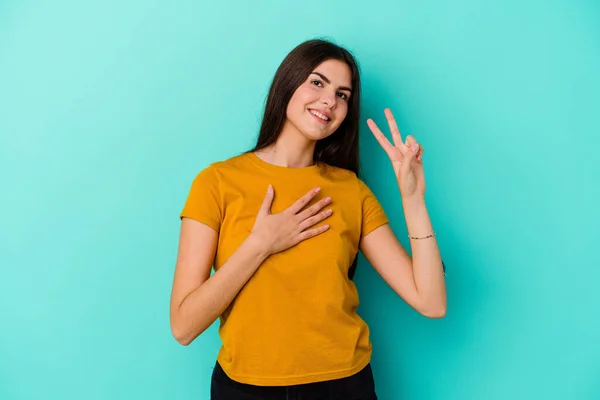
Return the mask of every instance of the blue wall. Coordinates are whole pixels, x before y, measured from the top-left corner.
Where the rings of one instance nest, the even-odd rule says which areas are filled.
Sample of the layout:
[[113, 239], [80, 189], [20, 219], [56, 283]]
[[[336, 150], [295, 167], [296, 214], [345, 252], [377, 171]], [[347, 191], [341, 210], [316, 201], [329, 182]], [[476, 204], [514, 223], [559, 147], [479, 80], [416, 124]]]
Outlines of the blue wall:
[[372, 116], [384, 127], [383, 107], [392, 107], [403, 133], [412, 133], [424, 144], [428, 205], [448, 270], [448, 314], [443, 320], [429, 320], [417, 314], [394, 294], [362, 258], [357, 277], [362, 302], [360, 312], [371, 326], [374, 345], [373, 365], [381, 399], [503, 400], [508, 399], [600, 399], [600, 322], [598, 233], [600, 177], [598, 164], [600, 91], [600, 5], [592, 1], [569, 1], [437, 2], [374, 0], [357, 5], [341, 0], [290, 2], [141, 1], [4, 1], [0, 3], [0, 359], [0, 399], [207, 399], [211, 369], [220, 344], [215, 324], [189, 347], [178, 346], [169, 331], [168, 306], [178, 238], [179, 214], [194, 175], [208, 164], [249, 148], [254, 141], [268, 85], [280, 61], [297, 43], [316, 36], [326, 36], [353, 50], [361, 63], [365, 85], [361, 146], [365, 178], [383, 204], [403, 245], [408, 245], [401, 206], [389, 163], [363, 121]]

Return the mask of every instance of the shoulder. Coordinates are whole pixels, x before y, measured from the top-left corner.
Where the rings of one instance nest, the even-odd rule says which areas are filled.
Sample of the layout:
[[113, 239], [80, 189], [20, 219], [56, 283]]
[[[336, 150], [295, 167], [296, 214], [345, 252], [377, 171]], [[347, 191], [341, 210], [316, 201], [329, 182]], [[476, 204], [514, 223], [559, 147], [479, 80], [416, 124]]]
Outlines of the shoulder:
[[238, 170], [246, 166], [247, 160], [247, 154], [239, 154], [226, 159], [215, 161], [212, 162], [198, 172], [196, 178], [214, 179], [218, 179], [224, 175], [228, 174], [229, 172]]

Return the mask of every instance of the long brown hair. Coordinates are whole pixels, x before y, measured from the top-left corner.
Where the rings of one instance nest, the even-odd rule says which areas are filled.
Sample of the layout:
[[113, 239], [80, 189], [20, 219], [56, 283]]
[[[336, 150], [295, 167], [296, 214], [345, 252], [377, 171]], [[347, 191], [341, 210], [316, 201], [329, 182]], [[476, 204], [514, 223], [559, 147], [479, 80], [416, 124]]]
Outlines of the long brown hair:
[[346, 63], [350, 67], [352, 78], [352, 94], [349, 100], [347, 115], [336, 131], [331, 135], [317, 142], [314, 154], [314, 161], [324, 163], [349, 170], [359, 175], [359, 154], [358, 137], [360, 94], [361, 90], [359, 70], [358, 65], [353, 55], [347, 50], [329, 41], [321, 39], [314, 39], [302, 43], [293, 49], [284, 59], [275, 74], [267, 97], [259, 135], [255, 147], [247, 152], [253, 152], [264, 148], [274, 143], [279, 136], [286, 120], [286, 112], [288, 104], [294, 92], [308, 77], [318, 65], [329, 59], [335, 59]]
[[[347, 115], [336, 131], [331, 135], [317, 142], [314, 154], [314, 161], [349, 170], [359, 176], [359, 111], [361, 86], [359, 68], [354, 56], [347, 50], [329, 41], [321, 39], [313, 39], [300, 44], [291, 51], [284, 59], [275, 74], [267, 98], [260, 130], [256, 146], [247, 152], [253, 152], [264, 148], [274, 143], [279, 136], [286, 120], [286, 112], [288, 104], [294, 92], [308, 77], [318, 65], [329, 59], [335, 59], [346, 63], [350, 67], [352, 78], [352, 94], [349, 100]], [[348, 271], [348, 277], [352, 280], [356, 271], [358, 255], [356, 255]]]

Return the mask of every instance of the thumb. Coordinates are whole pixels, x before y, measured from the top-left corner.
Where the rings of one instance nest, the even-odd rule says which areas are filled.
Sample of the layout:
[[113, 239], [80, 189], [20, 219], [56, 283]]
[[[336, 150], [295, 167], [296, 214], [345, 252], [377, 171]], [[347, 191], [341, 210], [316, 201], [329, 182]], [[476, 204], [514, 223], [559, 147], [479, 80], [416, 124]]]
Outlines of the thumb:
[[419, 151], [420, 145], [418, 144], [412, 144], [408, 149], [404, 155], [403, 166], [406, 170], [409, 170], [413, 161], [416, 160], [416, 157]]
[[414, 146], [417, 142], [414, 136], [410, 135], [407, 135], [406, 139], [406, 143], [407, 147], [412, 148], [410, 147]]
[[267, 192], [264, 198], [259, 211], [259, 214], [269, 215], [270, 214], [270, 210], [274, 196], [274, 190], [272, 186], [273, 185], [269, 185], [267, 191]]

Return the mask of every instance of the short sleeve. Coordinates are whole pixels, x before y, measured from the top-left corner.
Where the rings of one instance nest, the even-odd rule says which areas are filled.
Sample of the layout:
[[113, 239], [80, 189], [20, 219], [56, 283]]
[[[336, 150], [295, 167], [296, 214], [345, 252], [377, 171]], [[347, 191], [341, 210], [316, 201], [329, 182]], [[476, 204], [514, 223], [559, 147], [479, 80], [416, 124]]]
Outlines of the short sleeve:
[[198, 174], [193, 181], [183, 209], [180, 215], [180, 218], [186, 217], [201, 222], [219, 232], [222, 219], [221, 197], [219, 191], [219, 181], [214, 166], [209, 166]]
[[362, 207], [362, 217], [361, 236], [361, 240], [367, 235], [375, 229], [389, 222], [389, 221], [381, 205], [375, 196], [369, 188], [363, 181], [359, 179], [360, 195]]

